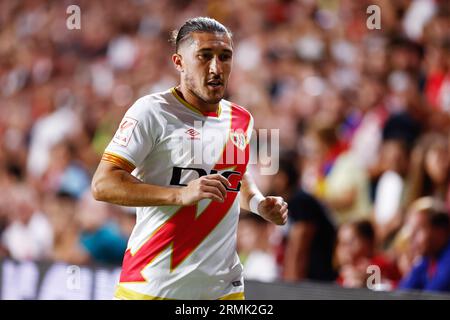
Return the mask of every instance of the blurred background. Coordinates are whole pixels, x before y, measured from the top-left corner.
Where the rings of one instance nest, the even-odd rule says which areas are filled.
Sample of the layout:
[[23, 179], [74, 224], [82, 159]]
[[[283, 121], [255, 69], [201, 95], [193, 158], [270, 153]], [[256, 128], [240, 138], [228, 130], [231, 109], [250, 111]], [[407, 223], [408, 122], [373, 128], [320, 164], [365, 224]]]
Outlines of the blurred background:
[[[257, 167], [251, 169], [263, 194], [282, 195], [289, 202], [290, 220], [285, 227], [272, 226], [255, 215], [242, 214], [238, 234], [238, 251], [244, 265], [246, 278], [264, 282], [283, 281], [297, 283], [313, 281], [349, 288], [368, 288], [369, 282], [375, 285], [372, 289], [390, 291], [409, 289], [450, 292], [450, 4], [446, 0], [352, 1], [348, 0], [144, 1], [56, 1], [0, 1], [0, 260], [91, 265], [119, 266], [135, 219], [134, 210], [97, 202], [90, 195], [90, 182], [104, 149], [112, 137], [124, 113], [138, 97], [176, 86], [178, 75], [171, 62], [170, 32], [195, 15], [214, 17], [232, 30], [234, 38], [234, 65], [226, 98], [248, 108], [255, 118], [255, 129], [280, 129], [280, 170], [275, 176], [261, 176]], [[74, 4], [81, 8], [81, 29], [70, 30], [66, 27], [67, 7]], [[370, 15], [366, 11], [369, 5], [378, 5], [381, 13], [381, 29], [369, 30], [366, 23]], [[374, 271], [377, 281], [370, 282]]]

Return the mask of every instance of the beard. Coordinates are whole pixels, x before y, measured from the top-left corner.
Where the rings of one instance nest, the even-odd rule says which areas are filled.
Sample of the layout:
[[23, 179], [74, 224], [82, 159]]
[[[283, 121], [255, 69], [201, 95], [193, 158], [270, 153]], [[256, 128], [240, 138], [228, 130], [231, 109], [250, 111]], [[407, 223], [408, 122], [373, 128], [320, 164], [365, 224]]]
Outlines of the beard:
[[199, 99], [206, 103], [207, 104], [217, 104], [223, 99], [225, 91], [224, 89], [223, 92], [217, 92], [216, 94], [212, 95], [208, 95], [207, 92], [209, 92], [208, 88], [205, 86], [197, 86], [195, 81], [193, 77], [186, 75], [185, 80], [185, 82], [187, 85], [188, 90]]

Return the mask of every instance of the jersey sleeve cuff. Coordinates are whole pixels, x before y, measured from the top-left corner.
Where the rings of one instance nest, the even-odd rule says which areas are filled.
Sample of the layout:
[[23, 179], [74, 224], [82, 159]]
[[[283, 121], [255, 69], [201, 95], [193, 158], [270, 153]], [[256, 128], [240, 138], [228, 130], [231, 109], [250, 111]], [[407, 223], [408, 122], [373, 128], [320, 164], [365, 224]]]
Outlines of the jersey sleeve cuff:
[[102, 155], [102, 160], [105, 161], [112, 163], [117, 166], [125, 170], [129, 173], [130, 173], [137, 167], [124, 157], [114, 153], [108, 152], [104, 152], [103, 157]]

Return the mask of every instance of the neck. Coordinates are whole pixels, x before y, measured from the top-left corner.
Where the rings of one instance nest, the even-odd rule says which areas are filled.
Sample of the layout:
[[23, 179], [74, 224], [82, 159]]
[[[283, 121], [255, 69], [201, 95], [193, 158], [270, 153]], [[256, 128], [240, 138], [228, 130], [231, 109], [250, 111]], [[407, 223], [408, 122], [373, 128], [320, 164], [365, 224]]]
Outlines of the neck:
[[196, 95], [182, 83], [178, 86], [174, 88], [180, 96], [182, 98], [191, 105], [193, 106], [202, 112], [206, 113], [211, 112], [217, 112], [220, 103], [210, 104], [207, 103]]

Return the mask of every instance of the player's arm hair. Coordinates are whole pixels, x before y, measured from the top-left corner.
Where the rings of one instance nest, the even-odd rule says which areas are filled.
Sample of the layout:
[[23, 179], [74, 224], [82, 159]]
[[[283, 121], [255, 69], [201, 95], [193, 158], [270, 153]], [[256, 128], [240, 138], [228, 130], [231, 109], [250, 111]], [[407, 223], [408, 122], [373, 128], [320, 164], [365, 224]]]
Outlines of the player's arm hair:
[[307, 277], [310, 253], [312, 240], [315, 233], [315, 227], [314, 223], [302, 221], [293, 224], [289, 232], [285, 252], [284, 271], [283, 278], [287, 281], [298, 281]]
[[178, 188], [163, 187], [144, 183], [135, 177], [128, 171], [118, 165], [102, 159], [93, 177], [91, 187], [94, 198], [99, 201], [103, 201], [124, 206], [133, 206], [137, 207], [144, 206], [180, 205], [181, 201], [180, 193]]
[[260, 190], [259, 190], [249, 172], [246, 172], [243, 177], [241, 181], [240, 196], [240, 207], [243, 209], [250, 211], [250, 208], [249, 204], [250, 200], [254, 195], [261, 194]]

